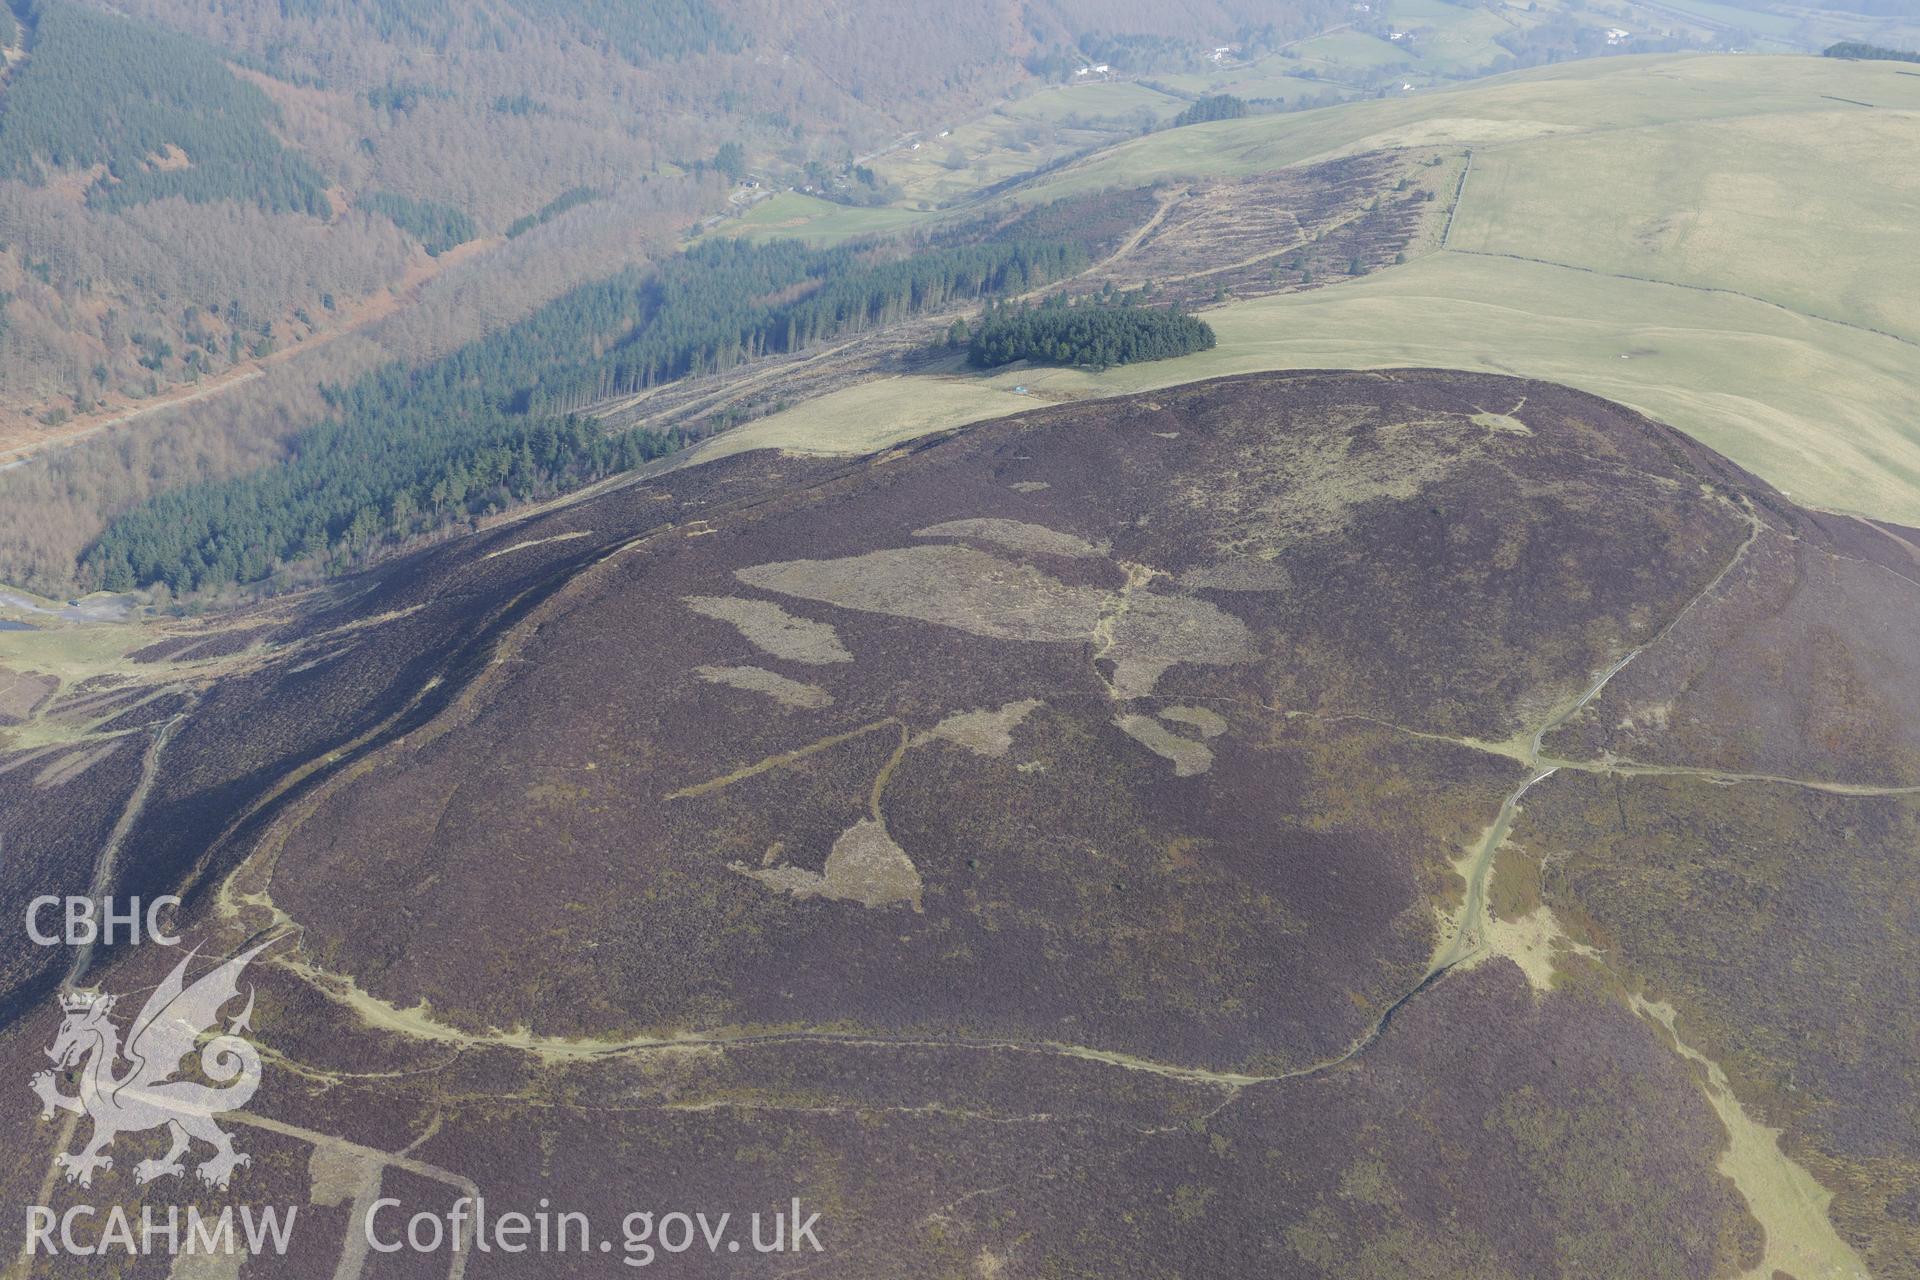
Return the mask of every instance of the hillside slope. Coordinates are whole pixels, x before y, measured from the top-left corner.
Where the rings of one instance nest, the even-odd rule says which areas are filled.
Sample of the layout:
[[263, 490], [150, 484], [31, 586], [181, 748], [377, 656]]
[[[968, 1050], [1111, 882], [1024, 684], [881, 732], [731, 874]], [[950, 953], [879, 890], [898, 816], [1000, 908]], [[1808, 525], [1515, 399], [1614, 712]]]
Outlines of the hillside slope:
[[547, 263], [501, 263], [531, 291], [565, 274], [565, 251], [581, 248], [592, 213], [562, 214], [618, 200], [637, 232], [659, 234], [641, 209], [671, 208], [676, 231], [717, 210], [749, 169], [797, 176], [809, 166], [836, 174], [903, 134], [1008, 96], [1033, 80], [1023, 61], [1037, 50], [1070, 49], [1091, 27], [1217, 41], [1255, 19], [1293, 32], [1332, 20], [1325, 0], [1292, 0], [1278, 10], [1237, 0], [1116, 8], [1099, 22], [1069, 4], [1017, 7], [981, 0], [945, 5], [938, 24], [904, 24], [886, 3], [785, 5], [743, 0], [626, 4], [594, 0], [427, 0], [232, 2], [30, 0], [0, 41], [0, 446], [11, 450], [76, 417], [107, 419], [167, 392], [339, 332], [455, 247], [561, 222]]
[[[1204, 313], [1221, 337], [1216, 350], [1175, 362], [1108, 371], [1016, 370], [994, 380], [906, 379], [857, 393], [861, 406], [940, 427], [1020, 410], [1013, 385], [1053, 400], [1119, 394], [1206, 377], [1276, 368], [1436, 366], [1546, 378], [1619, 400], [1685, 430], [1809, 504], [1920, 525], [1920, 273], [1905, 245], [1916, 189], [1907, 156], [1920, 146], [1920, 79], [1896, 66], [1807, 57], [1621, 57], [1533, 69], [1436, 92], [1163, 131], [1109, 148], [1022, 187], [1007, 198], [1040, 202], [1076, 192], [1253, 175], [1299, 175], [1339, 157], [1443, 150], [1471, 171], [1450, 186], [1458, 201], [1433, 244], [1409, 247], [1404, 265], [1358, 278], [1321, 274], [1312, 290], [1225, 300]], [[757, 425], [766, 437], [805, 447], [810, 424], [848, 416], [825, 401]]]
[[[307, 1203], [336, 1156], [373, 1175], [303, 1222], [291, 1275], [333, 1275], [356, 1194], [439, 1207], [476, 1182], [498, 1206], [548, 1197], [609, 1223], [634, 1206], [810, 1204], [842, 1276], [990, 1274], [1355, 1276], [1917, 1276], [1915, 1092], [1912, 847], [1920, 811], [1919, 533], [1807, 512], [1693, 441], [1610, 403], [1534, 380], [1407, 371], [1257, 375], [1030, 413], [850, 462], [753, 453], [653, 476], [412, 556], [326, 592], [206, 623], [0, 636], [21, 702], [0, 769], [8, 910], [56, 884], [189, 893], [189, 938], [211, 955], [278, 938], [253, 972], [268, 1066], [232, 1199]], [[24, 1080], [54, 1031], [58, 953], [11, 955], [0, 1059]], [[38, 1195], [54, 1133], [17, 1109], [0, 1120], [7, 1204]], [[102, 952], [84, 979], [118, 992], [158, 980], [174, 954]], [[89, 1194], [139, 1197], [122, 1165]], [[522, 1274], [497, 1255], [472, 1257], [469, 1276]]]

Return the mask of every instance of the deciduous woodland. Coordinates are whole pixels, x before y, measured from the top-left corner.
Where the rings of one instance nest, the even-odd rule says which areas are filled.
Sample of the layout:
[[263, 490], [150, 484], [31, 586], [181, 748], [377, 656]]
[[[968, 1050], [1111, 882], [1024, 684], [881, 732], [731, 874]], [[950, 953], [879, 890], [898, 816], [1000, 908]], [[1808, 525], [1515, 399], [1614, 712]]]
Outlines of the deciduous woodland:
[[[1152, 38], [1127, 45], [1136, 61], [1202, 60], [1209, 41], [1241, 38], [1263, 49], [1335, 21], [1336, 4], [1315, 0], [1277, 16], [1256, 0], [1212, 0], [1202, 22], [1151, 5], [1039, 0], [1017, 14], [979, 0], [945, 6], [937, 23], [900, 24], [884, 0], [849, 0], [829, 22], [814, 7], [713, 0], [365, 0], [18, 0], [0, 32], [8, 56], [0, 105], [0, 449], [63, 447], [58, 461], [0, 474], [0, 577], [54, 592], [71, 588], [77, 554], [110, 515], [172, 486], [227, 479], [284, 454], [289, 440], [321, 422], [320, 384], [348, 385], [378, 364], [377, 342], [414, 365], [524, 317], [579, 283], [673, 257], [684, 232], [725, 204], [729, 182], [747, 177], [817, 184], [848, 204], [873, 204], [892, 190], [865, 163], [908, 130], [930, 131], [1039, 83], [1027, 62], [1075, 63], [1114, 22]], [[795, 325], [835, 323], [794, 310]]]

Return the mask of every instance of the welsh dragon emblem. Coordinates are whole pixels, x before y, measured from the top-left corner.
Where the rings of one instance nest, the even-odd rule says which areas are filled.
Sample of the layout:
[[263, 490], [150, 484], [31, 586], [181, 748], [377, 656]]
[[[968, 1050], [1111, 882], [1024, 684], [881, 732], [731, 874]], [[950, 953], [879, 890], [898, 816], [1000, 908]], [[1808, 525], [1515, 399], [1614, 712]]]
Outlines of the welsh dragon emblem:
[[[163, 1157], [138, 1162], [134, 1175], [139, 1184], [184, 1173], [183, 1159], [194, 1140], [213, 1146], [215, 1154], [199, 1163], [196, 1176], [211, 1187], [225, 1188], [235, 1168], [250, 1163], [212, 1117], [244, 1107], [262, 1079], [259, 1053], [242, 1035], [249, 1030], [254, 995], [250, 987], [245, 1008], [220, 1032], [200, 1044], [204, 1034], [215, 1029], [222, 1008], [239, 995], [238, 978], [266, 943], [185, 984], [190, 953], [153, 992], [127, 1030], [125, 1043], [111, 1015], [117, 998], [92, 992], [71, 992], [60, 997], [66, 1017], [48, 1055], [62, 1071], [79, 1067], [78, 1096], [61, 1094], [53, 1071], [37, 1072], [30, 1085], [43, 1102], [43, 1120], [63, 1109], [92, 1119], [92, 1138], [78, 1154], [62, 1152], [55, 1158], [69, 1182], [89, 1187], [96, 1169], [112, 1169], [112, 1158], [104, 1153], [118, 1135], [165, 1127], [172, 1143]], [[182, 1060], [198, 1046], [198, 1074], [206, 1080], [178, 1079]]]

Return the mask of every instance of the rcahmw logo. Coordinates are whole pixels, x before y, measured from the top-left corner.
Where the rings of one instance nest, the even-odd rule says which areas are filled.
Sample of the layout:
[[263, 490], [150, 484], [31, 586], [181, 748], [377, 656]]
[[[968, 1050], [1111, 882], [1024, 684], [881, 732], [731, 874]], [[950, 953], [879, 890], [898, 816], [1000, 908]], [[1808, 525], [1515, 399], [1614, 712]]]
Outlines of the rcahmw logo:
[[[137, 1163], [133, 1179], [140, 1184], [185, 1173], [184, 1159], [196, 1141], [214, 1149], [195, 1169], [198, 1179], [212, 1188], [226, 1188], [234, 1170], [250, 1162], [213, 1117], [242, 1108], [254, 1094], [262, 1077], [259, 1053], [242, 1034], [249, 1031], [254, 998], [250, 987], [244, 1009], [202, 1046], [200, 1037], [216, 1027], [222, 1008], [239, 996], [238, 980], [247, 965], [268, 944], [264, 943], [185, 985], [191, 953], [157, 986], [124, 1035], [111, 1016], [117, 999], [93, 992], [69, 992], [60, 997], [65, 1017], [48, 1055], [61, 1071], [78, 1071], [77, 1094], [64, 1094], [52, 1070], [34, 1074], [30, 1086], [43, 1102], [43, 1120], [63, 1109], [92, 1120], [91, 1139], [79, 1153], [60, 1152], [55, 1159], [69, 1182], [90, 1187], [96, 1171], [111, 1170], [114, 1160], [106, 1152], [118, 1135], [165, 1128], [172, 1142], [165, 1155]], [[210, 1084], [173, 1078], [197, 1044], [200, 1073]]]
[[106, 1256], [117, 1253], [132, 1256], [195, 1254], [232, 1256], [243, 1248], [248, 1256], [284, 1255], [294, 1227], [297, 1207], [265, 1207], [256, 1212], [251, 1205], [239, 1209], [240, 1231], [236, 1236], [234, 1207], [225, 1205], [216, 1213], [204, 1213], [196, 1206], [141, 1206], [137, 1224], [122, 1205], [109, 1206], [103, 1213], [93, 1205], [74, 1205], [58, 1215], [48, 1206], [33, 1205], [28, 1208], [27, 1229], [28, 1255]]

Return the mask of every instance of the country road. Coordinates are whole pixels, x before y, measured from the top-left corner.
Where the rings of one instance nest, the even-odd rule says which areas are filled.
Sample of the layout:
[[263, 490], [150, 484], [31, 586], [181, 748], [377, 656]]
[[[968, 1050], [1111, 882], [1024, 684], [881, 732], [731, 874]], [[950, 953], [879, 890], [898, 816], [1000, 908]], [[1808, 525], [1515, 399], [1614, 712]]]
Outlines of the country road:
[[[76, 418], [77, 429], [65, 431], [42, 440], [0, 450], [0, 458], [10, 459], [0, 465], [0, 472], [23, 465], [37, 454], [64, 447], [163, 410], [175, 408], [201, 400], [262, 376], [268, 360], [237, 366], [223, 374], [191, 386], [179, 392], [163, 395], [143, 404], [139, 408], [122, 411], [94, 421]], [[291, 350], [311, 350], [311, 346]]]
[[445, 272], [504, 243], [504, 237], [492, 236], [467, 242], [410, 269], [392, 287], [375, 292], [350, 309], [344, 322], [261, 358], [245, 361], [200, 382], [182, 385], [133, 406], [78, 416], [34, 439], [20, 441], [16, 430], [0, 436], [0, 474], [19, 466], [41, 454], [60, 449], [158, 413], [206, 399], [263, 376], [267, 369], [320, 349], [343, 336], [360, 332], [418, 300], [422, 289]]

